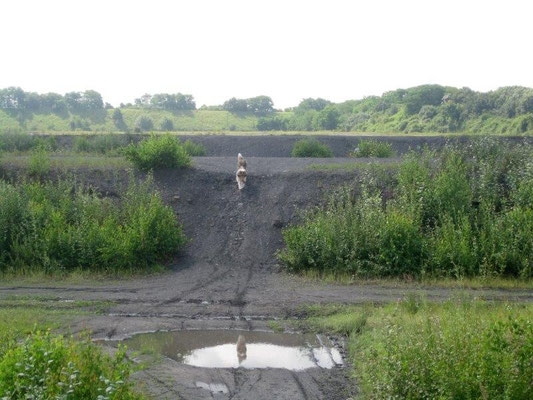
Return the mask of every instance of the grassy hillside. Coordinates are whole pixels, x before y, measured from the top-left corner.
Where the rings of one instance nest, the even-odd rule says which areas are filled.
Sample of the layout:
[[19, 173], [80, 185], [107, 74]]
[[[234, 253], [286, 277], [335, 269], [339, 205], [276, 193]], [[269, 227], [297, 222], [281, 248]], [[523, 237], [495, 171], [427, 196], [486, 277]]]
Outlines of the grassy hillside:
[[[252, 113], [238, 114], [223, 111], [201, 110], [177, 112], [162, 110], [131, 108], [121, 108], [121, 112], [126, 126], [130, 131], [134, 130], [136, 121], [142, 116], [148, 117], [153, 121], [153, 130], [161, 130], [162, 123], [167, 119], [171, 121], [175, 131], [255, 131], [258, 117]], [[33, 114], [24, 118], [18, 117], [0, 109], [0, 130], [21, 130], [31, 132], [65, 132], [80, 131], [103, 132], [119, 132], [112, 119], [113, 110], [108, 110], [104, 112], [80, 114], [68, 114], [62, 117], [55, 114]], [[283, 116], [287, 116], [291, 113], [277, 113]]]

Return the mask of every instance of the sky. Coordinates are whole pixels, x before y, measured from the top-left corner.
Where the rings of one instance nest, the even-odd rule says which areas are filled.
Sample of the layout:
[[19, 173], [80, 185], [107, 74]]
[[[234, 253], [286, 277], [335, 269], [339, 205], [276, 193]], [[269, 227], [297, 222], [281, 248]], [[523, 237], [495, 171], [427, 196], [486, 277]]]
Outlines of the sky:
[[232, 97], [245, 98], [260, 95], [271, 96], [277, 108], [293, 107], [306, 97], [322, 97], [336, 102], [381, 94], [386, 91], [428, 83], [435, 83], [486, 91], [509, 85], [533, 86], [533, 61], [531, 21], [533, 1], [529, 0], [420, 0], [282, 0], [147, 0], [143, 1], [129, 0], [5, 0], [0, 3], [1, 23], [0, 87], [19, 86], [27, 91], [64, 93], [70, 91], [96, 90], [112, 105], [130, 102], [145, 93], [184, 93], [194, 95], [198, 106], [220, 104]]

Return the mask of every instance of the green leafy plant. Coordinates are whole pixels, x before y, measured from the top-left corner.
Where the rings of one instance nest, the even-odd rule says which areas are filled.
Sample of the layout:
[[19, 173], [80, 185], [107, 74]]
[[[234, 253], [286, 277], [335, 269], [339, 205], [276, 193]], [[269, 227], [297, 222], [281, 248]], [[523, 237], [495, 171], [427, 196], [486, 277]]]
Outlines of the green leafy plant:
[[28, 173], [32, 176], [39, 178], [43, 177], [50, 172], [51, 165], [51, 161], [50, 156], [47, 150], [41, 147], [34, 150], [33, 151], [30, 157], [28, 165]]
[[292, 157], [307, 157], [324, 158], [328, 158], [333, 157], [333, 153], [327, 145], [321, 144], [318, 140], [314, 139], [304, 139], [297, 141], [294, 145], [291, 153]]
[[533, 277], [533, 235], [533, 203], [530, 195], [533, 191], [533, 165], [530, 160], [533, 154], [533, 147], [527, 144], [507, 145], [484, 139], [473, 143], [468, 147], [448, 146], [441, 152], [410, 153], [402, 162], [387, 187], [375, 183], [384, 181], [377, 170], [368, 169], [362, 176], [362, 185], [332, 194], [323, 207], [307, 210], [299, 223], [286, 228], [283, 232], [286, 248], [279, 253], [280, 259], [290, 270], [377, 277], [393, 276], [400, 277], [514, 277], [527, 279]]
[[184, 146], [178, 139], [169, 135], [159, 136], [153, 135], [147, 139], [142, 141], [136, 145], [131, 144], [125, 150], [126, 157], [139, 169], [144, 170], [148, 170], [156, 168], [182, 168], [190, 166], [191, 159]]
[[390, 142], [368, 139], [370, 140], [363, 140], [359, 141], [357, 149], [353, 153], [353, 157], [370, 157], [385, 158], [394, 156], [395, 152], [393, 150], [392, 145]]
[[191, 156], [205, 156], [206, 154], [206, 147], [199, 143], [196, 143], [190, 140], [186, 140], [183, 144], [183, 146], [186, 152]]
[[152, 268], [180, 250], [186, 242], [185, 235], [171, 208], [164, 205], [160, 196], [154, 189], [149, 178], [145, 183], [136, 183], [132, 180], [118, 203], [106, 198], [102, 198], [89, 189], [66, 182], [52, 183], [24, 183], [16, 184], [0, 183], [0, 270], [21, 273], [36, 271], [59, 274], [79, 269], [117, 273], [121, 271], [139, 271]]
[[129, 400], [143, 398], [138, 394], [134, 393], [130, 379], [133, 368], [132, 363], [127, 359], [125, 348], [119, 348], [118, 352], [112, 357], [103, 354], [101, 350], [87, 338], [78, 341], [60, 336], [53, 335], [49, 332], [42, 332], [36, 331], [27, 337], [23, 342], [18, 344], [14, 343], [0, 355], [0, 397], [7, 399], [53, 399], [51, 398]]

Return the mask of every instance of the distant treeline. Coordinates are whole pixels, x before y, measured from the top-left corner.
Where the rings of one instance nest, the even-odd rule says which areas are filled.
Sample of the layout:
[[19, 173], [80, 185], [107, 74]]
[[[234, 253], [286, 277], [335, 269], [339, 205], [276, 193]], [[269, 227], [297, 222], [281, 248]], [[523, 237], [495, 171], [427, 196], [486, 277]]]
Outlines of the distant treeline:
[[373, 96], [358, 100], [352, 100], [336, 104], [324, 99], [304, 99], [297, 107], [290, 109], [293, 113], [288, 119], [277, 116], [262, 118], [258, 121], [258, 130], [329, 130], [383, 132], [461, 132], [459, 131], [490, 133], [524, 133], [533, 130], [533, 89], [524, 87], [504, 87], [497, 90], [484, 93], [465, 88], [446, 87], [438, 85], [424, 85], [407, 89], [400, 89], [385, 93], [381, 96]]
[[[278, 113], [271, 98], [267, 96], [259, 96], [245, 99], [231, 98], [220, 105], [199, 107], [200, 110], [224, 111], [237, 115], [246, 114], [254, 116], [257, 130], [304, 131], [333, 130], [371, 132], [444, 132], [501, 133], [517, 134], [533, 132], [533, 89], [519, 86], [505, 87], [489, 92], [477, 92], [467, 88], [458, 88], [435, 85], [423, 85], [407, 89], [399, 89], [376, 96], [336, 103], [320, 98], [309, 98], [302, 100], [298, 106], [286, 109], [284, 113]], [[104, 120], [108, 117], [104, 110], [114, 108], [104, 101], [97, 91], [71, 92], [62, 95], [55, 93], [40, 94], [32, 92], [26, 92], [17, 87], [0, 89], [0, 109], [22, 121], [32, 114], [55, 114], [63, 118], [78, 114], [90, 114], [95, 119], [95, 112]], [[126, 109], [176, 111], [193, 111], [197, 109], [194, 97], [188, 94], [159, 93], [144, 95], [127, 104], [121, 103], [119, 108]], [[127, 130], [119, 112], [112, 115], [116, 129]], [[72, 120], [77, 129], [83, 129], [82, 122]], [[228, 127], [209, 126], [209, 129], [223, 130]]]

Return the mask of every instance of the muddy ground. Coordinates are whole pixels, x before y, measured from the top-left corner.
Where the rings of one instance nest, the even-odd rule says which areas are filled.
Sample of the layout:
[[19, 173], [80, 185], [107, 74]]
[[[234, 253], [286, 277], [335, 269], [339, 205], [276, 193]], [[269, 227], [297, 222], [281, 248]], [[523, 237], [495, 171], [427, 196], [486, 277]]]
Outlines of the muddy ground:
[[[443, 300], [453, 295], [452, 289], [395, 287], [375, 285], [348, 286], [311, 282], [282, 272], [276, 262], [276, 253], [282, 246], [281, 229], [297, 219], [299, 210], [319, 204], [329, 190], [347, 184], [353, 184], [359, 175], [355, 170], [313, 171], [306, 169], [310, 163], [323, 163], [324, 160], [249, 157], [248, 186], [239, 192], [234, 179], [235, 157], [196, 157], [193, 168], [185, 170], [165, 170], [154, 173], [155, 182], [165, 201], [173, 207], [191, 240], [185, 251], [170, 263], [168, 272], [155, 276], [82, 285], [52, 284], [14, 286], [5, 281], [0, 288], [0, 299], [19, 295], [42, 296], [65, 300], [110, 300], [112, 304], [107, 314], [86, 316], [80, 319], [70, 328], [74, 331], [92, 329], [95, 338], [116, 339], [138, 332], [165, 329], [270, 329], [266, 321], [301, 315], [302, 306], [309, 304], [383, 302], [397, 301], [412, 291], [422, 292], [429, 300]], [[212, 399], [346, 399], [352, 389], [347, 369], [338, 368], [330, 370], [311, 369], [299, 372], [272, 369], [262, 370], [205, 369], [182, 365], [165, 358], [138, 375], [155, 398]], [[95, 186], [105, 195], [116, 196], [127, 177], [125, 172], [78, 170], [78, 179]], [[470, 290], [472, 296], [501, 300], [533, 301], [533, 290]], [[196, 381], [211, 383], [223, 383], [230, 389], [228, 394], [218, 394], [196, 387]], [[326, 161], [341, 163], [354, 161], [340, 158]]]

